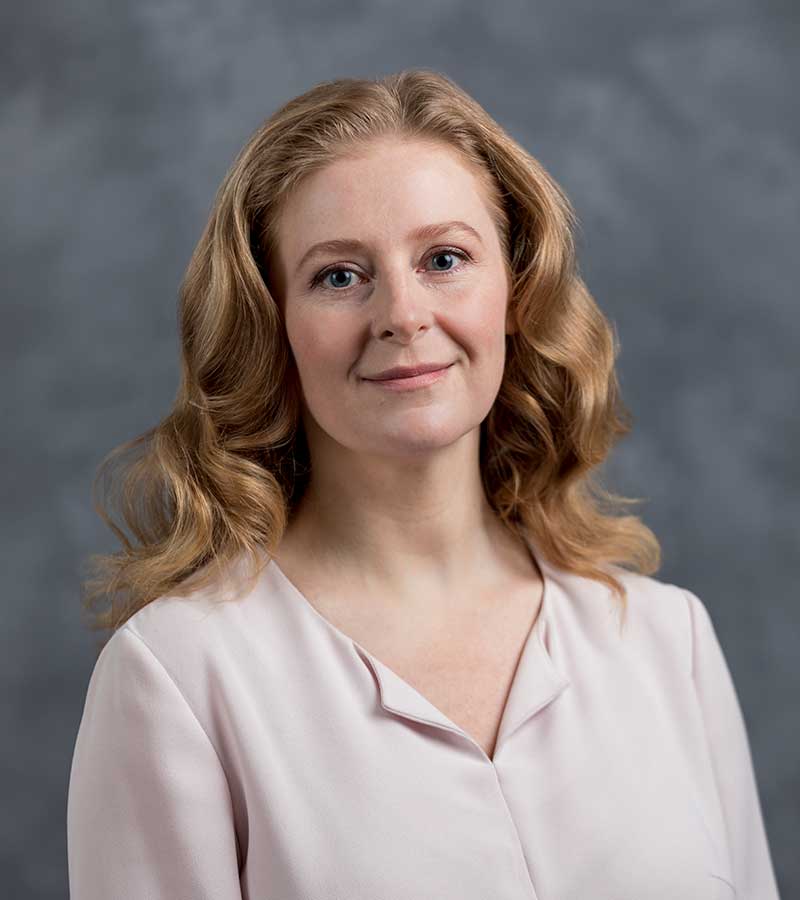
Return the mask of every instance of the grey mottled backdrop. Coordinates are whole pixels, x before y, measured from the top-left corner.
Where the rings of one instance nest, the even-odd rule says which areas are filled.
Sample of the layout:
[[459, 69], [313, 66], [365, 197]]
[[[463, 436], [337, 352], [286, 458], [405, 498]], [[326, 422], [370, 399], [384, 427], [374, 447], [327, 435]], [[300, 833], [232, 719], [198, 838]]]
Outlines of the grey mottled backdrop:
[[611, 487], [647, 499], [640, 512], [663, 541], [664, 565], [657, 577], [692, 588], [709, 607], [735, 680], [748, 728], [772, 853], [783, 898], [800, 897], [798, 528], [800, 140], [800, 6], [796, 0], [724, 0], [532, 2], [246, 2], [37, 2], [4, 5], [2, 13], [2, 323], [3, 573], [1, 678], [4, 686], [0, 892], [11, 899], [67, 897], [65, 814], [70, 761], [93, 658], [91, 639], [80, 622], [78, 580], [86, 554], [117, 546], [90, 506], [89, 485], [97, 465], [111, 447], [140, 433], [168, 411], [177, 385], [176, 289], [223, 175], [246, 138], [277, 106], [321, 80], [348, 75], [379, 75], [415, 65], [438, 69], [464, 86], [563, 183], [579, 214], [581, 272], [621, 339], [620, 377], [636, 426], [606, 467]]

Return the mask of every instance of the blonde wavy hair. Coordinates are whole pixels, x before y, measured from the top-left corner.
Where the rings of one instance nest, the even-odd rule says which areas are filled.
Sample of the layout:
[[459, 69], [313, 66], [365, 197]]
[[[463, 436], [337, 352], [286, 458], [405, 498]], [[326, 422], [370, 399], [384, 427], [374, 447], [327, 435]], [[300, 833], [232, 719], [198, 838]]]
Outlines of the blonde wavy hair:
[[[480, 466], [485, 495], [501, 521], [518, 536], [530, 535], [551, 564], [607, 584], [626, 612], [627, 598], [617, 565], [651, 576], [660, 566], [660, 545], [654, 534], [636, 515], [618, 513], [627, 505], [642, 502], [611, 493], [600, 485], [596, 471], [620, 436], [631, 430], [631, 415], [622, 403], [614, 366], [619, 347], [615, 333], [578, 274], [574, 243], [576, 216], [566, 196], [543, 167], [499, 126], [473, 98], [440, 72], [415, 68], [378, 79], [342, 79], [324, 82], [282, 106], [254, 132], [226, 174], [179, 288], [181, 379], [173, 408], [155, 427], [112, 450], [101, 462], [91, 488], [96, 511], [123, 543], [121, 552], [89, 557], [93, 576], [83, 582], [90, 629], [115, 629], [156, 597], [209, 587], [235, 557], [245, 553], [254, 580], [277, 546], [310, 476], [310, 460], [300, 414], [300, 387], [280, 308], [269, 288], [278, 219], [287, 197], [304, 177], [382, 137], [434, 141], [456, 149], [484, 184], [511, 278], [510, 306], [518, 331], [508, 335], [504, 377], [492, 410], [481, 425]], [[107, 514], [115, 501], [133, 540]], [[103, 480], [107, 499], [98, 501], [94, 492]]]

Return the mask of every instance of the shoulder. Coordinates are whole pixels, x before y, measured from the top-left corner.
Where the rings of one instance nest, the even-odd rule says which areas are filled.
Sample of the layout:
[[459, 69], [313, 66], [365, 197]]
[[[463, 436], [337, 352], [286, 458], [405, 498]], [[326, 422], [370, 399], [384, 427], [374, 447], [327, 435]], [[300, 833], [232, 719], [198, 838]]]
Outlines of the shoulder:
[[210, 584], [197, 588], [186, 588], [178, 592], [161, 595], [133, 614], [105, 646], [109, 647], [120, 632], [128, 632], [147, 648], [177, 684], [186, 685], [208, 676], [209, 671], [224, 668], [247, 654], [248, 646], [260, 634], [262, 642], [274, 633], [266, 621], [272, 614], [272, 596], [276, 590], [273, 578], [261, 573], [249, 583], [244, 576], [250, 572], [240, 555], [226, 567], [222, 576]]
[[626, 605], [624, 617], [620, 600], [605, 583], [552, 567], [548, 571], [553, 587], [550, 613], [561, 630], [571, 635], [574, 639], [598, 650], [629, 654], [690, 673], [692, 663], [693, 618], [709, 616], [702, 602], [690, 589], [663, 579], [634, 572], [612, 564], [606, 568], [621, 584], [625, 591]]
[[161, 595], [128, 618], [108, 639], [95, 662], [88, 688], [86, 721], [103, 722], [103, 731], [128, 728], [133, 721], [137, 734], [170, 734], [170, 729], [186, 728], [196, 734], [198, 723], [227, 771], [234, 771], [237, 762], [229, 756], [232, 723], [240, 714], [246, 719], [251, 711], [278, 704], [286, 681], [283, 672], [292, 656], [294, 634], [287, 619], [279, 584], [269, 566], [249, 586], [233, 571], [219, 583], [202, 588]]

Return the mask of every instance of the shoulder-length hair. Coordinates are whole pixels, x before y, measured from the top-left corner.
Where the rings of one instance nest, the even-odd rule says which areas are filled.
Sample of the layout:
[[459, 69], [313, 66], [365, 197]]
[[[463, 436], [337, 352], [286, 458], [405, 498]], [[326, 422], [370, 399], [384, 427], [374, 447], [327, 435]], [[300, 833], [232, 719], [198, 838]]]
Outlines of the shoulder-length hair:
[[[618, 513], [627, 505], [642, 502], [610, 493], [600, 484], [596, 471], [620, 436], [631, 429], [631, 414], [622, 404], [616, 372], [617, 337], [578, 274], [574, 243], [576, 216], [566, 196], [540, 163], [521, 146], [469, 95], [438, 71], [414, 69], [377, 79], [342, 79], [321, 83], [282, 106], [254, 132], [225, 176], [179, 289], [181, 380], [173, 408], [155, 427], [113, 449], [101, 462], [91, 489], [107, 478], [107, 500], [94, 502], [97, 512], [123, 543], [121, 552], [90, 557], [94, 577], [84, 581], [84, 606], [94, 612], [91, 629], [115, 629], [156, 597], [207, 587], [233, 558], [245, 553], [255, 579], [278, 545], [294, 507], [310, 479], [310, 461], [300, 414], [300, 387], [280, 308], [269, 287], [278, 218], [286, 198], [304, 177], [382, 137], [440, 142], [458, 151], [484, 184], [511, 278], [510, 308], [517, 330], [507, 336], [506, 365], [497, 398], [481, 426], [480, 467], [485, 494], [500, 520], [517, 535], [529, 535], [553, 565], [605, 583], [627, 610], [626, 593], [615, 564], [650, 576], [660, 567], [660, 545], [652, 531], [636, 515]], [[106, 513], [115, 500], [134, 541]]]

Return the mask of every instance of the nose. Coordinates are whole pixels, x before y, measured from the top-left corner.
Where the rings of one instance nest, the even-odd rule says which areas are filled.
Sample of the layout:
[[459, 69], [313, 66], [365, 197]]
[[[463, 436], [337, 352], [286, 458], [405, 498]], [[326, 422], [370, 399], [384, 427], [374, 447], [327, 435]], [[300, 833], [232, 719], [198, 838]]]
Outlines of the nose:
[[372, 313], [371, 328], [373, 336], [380, 339], [391, 337], [409, 341], [419, 331], [430, 327], [432, 321], [434, 297], [419, 280], [419, 275], [405, 267], [398, 266], [380, 273], [370, 299]]

